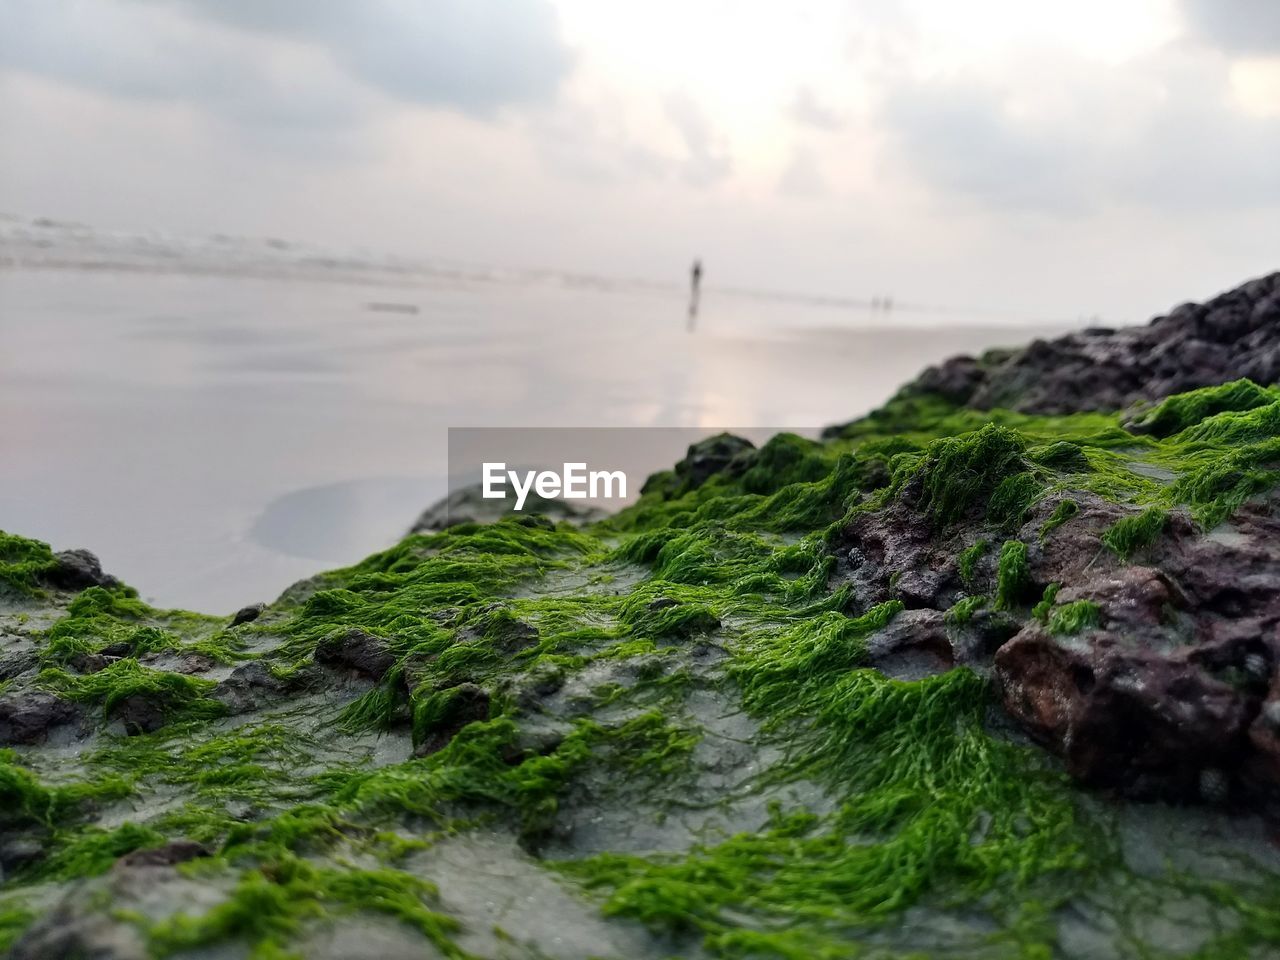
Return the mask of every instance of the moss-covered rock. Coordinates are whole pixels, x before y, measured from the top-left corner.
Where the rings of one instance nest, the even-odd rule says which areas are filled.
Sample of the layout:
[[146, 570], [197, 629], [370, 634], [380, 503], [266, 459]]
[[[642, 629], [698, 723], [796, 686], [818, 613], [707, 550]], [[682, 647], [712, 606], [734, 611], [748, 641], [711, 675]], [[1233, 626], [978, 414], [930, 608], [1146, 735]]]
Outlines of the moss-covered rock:
[[[19, 956], [447, 956], [994, 957], [1265, 957], [1280, 949], [1280, 859], [1259, 837], [1280, 777], [1280, 551], [1274, 497], [1280, 474], [1271, 386], [1239, 382], [1176, 395], [1141, 416], [1079, 404], [1051, 413], [1039, 387], [1008, 408], [979, 409], [1053, 363], [1101, 357], [1083, 387], [1120, 370], [1114, 390], [1145, 395], [1136, 373], [1177, 361], [1150, 331], [1243, 322], [1236, 308], [1271, 296], [1261, 288], [1137, 333], [1095, 331], [1071, 341], [959, 363], [819, 442], [785, 434], [760, 447], [715, 437], [648, 484], [635, 506], [591, 525], [530, 518], [439, 524], [353, 566], [319, 575], [239, 622], [153, 608], [118, 582], [17, 535], [0, 536], [0, 735], [14, 745], [0, 757], [0, 946]], [[1194, 809], [1131, 805], [1127, 795], [1193, 801]]]

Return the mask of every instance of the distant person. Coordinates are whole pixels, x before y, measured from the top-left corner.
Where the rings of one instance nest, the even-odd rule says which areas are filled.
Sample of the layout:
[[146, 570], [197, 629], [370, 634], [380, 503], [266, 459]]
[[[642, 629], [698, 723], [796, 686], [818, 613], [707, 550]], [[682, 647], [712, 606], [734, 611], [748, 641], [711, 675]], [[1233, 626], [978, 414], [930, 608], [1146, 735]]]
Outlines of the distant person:
[[702, 266], [699, 258], [694, 260], [691, 270], [691, 290], [688, 317], [688, 328], [691, 332], [694, 328], [700, 300], [700, 288], [702, 273]]

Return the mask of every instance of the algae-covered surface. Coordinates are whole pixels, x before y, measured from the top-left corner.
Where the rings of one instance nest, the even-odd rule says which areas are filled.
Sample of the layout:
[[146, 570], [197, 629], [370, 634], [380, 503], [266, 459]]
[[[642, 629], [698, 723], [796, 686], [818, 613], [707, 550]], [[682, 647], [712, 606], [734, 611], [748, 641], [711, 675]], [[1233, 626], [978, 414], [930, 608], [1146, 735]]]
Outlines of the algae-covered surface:
[[[1239, 510], [1267, 516], [1280, 472], [1280, 391], [1239, 383], [1166, 400], [1135, 426], [1103, 412], [1050, 417], [957, 408], [935, 396], [905, 394], [822, 443], [783, 434], [697, 486], [676, 473], [653, 477], [636, 506], [582, 530], [526, 516], [409, 537], [392, 549], [301, 584], [244, 624], [146, 606], [129, 587], [108, 582], [75, 592], [49, 585], [58, 560], [44, 545], [12, 535], [0, 540], [0, 663], [10, 746], [0, 756], [0, 943], [20, 957], [722, 957], [1263, 958], [1280, 953], [1280, 858], [1270, 836], [1265, 789], [1234, 768], [1197, 767], [1203, 797], [1169, 792], [1135, 799], [1125, 784], [1080, 782], [1003, 711], [988, 652], [907, 671], [877, 659], [888, 638], [934, 610], [956, 649], [983, 645], [992, 622], [1081, 645], [1112, 621], [1106, 602], [1042, 580], [1056, 541], [1088, 543], [1081, 569], [1122, 571], [1152, 558], [1167, 537], [1229, 545]], [[874, 561], [850, 555], [851, 532], [906, 516], [937, 567], [868, 572]], [[17, 720], [43, 703], [38, 730]]]

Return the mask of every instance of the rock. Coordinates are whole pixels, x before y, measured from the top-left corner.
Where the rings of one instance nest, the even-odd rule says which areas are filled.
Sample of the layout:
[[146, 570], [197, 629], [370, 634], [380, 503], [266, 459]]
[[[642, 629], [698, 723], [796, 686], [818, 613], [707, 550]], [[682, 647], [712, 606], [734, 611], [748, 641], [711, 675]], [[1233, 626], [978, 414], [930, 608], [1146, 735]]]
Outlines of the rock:
[[79, 652], [71, 656], [67, 661], [67, 665], [72, 669], [82, 674], [89, 674], [97, 672], [111, 665], [117, 658], [107, 656], [101, 653]]
[[964, 588], [958, 570], [957, 547], [948, 540], [935, 537], [925, 517], [912, 506], [907, 492], [882, 511], [858, 514], [842, 532], [832, 549], [838, 559], [833, 583], [851, 585], [858, 604], [866, 608], [891, 599], [901, 599], [910, 607], [926, 607], [941, 611], [949, 608]]
[[[478, 483], [457, 489], [425, 510], [409, 530], [411, 534], [434, 533], [463, 523], [487, 523], [494, 522], [514, 512], [514, 498], [484, 498], [482, 485]], [[575, 505], [558, 498], [545, 498], [530, 489], [521, 512], [526, 515], [539, 515], [556, 522], [568, 522], [576, 526], [581, 526], [606, 517], [608, 512], [596, 507]]]
[[106, 913], [81, 911], [79, 904], [65, 903], [46, 914], [15, 943], [9, 956], [11, 960], [57, 960], [61, 958], [74, 958], [86, 960], [150, 960], [151, 956], [141, 932], [131, 925], [120, 923]]
[[461, 627], [456, 634], [456, 643], [486, 642], [504, 654], [512, 655], [535, 645], [540, 637], [536, 628], [516, 618], [500, 605], [495, 605], [472, 622]]
[[331, 635], [321, 640], [315, 651], [315, 661], [331, 666], [346, 668], [375, 681], [380, 681], [397, 661], [397, 655], [393, 653], [387, 640], [354, 628], [341, 633]]
[[317, 687], [318, 679], [315, 666], [301, 666], [282, 678], [272, 672], [267, 663], [261, 660], [251, 660], [236, 667], [226, 679], [220, 682], [210, 697], [225, 704], [232, 715], [237, 715], [255, 710], [272, 702]]
[[904, 610], [867, 639], [867, 663], [887, 676], [901, 680], [916, 680], [962, 666], [986, 673], [996, 650], [1019, 630], [1020, 626], [1016, 619], [1004, 612], [984, 608], [977, 610], [965, 624], [949, 623], [943, 611], [921, 608]]
[[0, 695], [0, 744], [16, 744], [29, 745], [44, 742], [52, 728], [81, 723], [84, 719], [84, 712], [80, 706], [46, 691], [26, 689]]
[[171, 866], [211, 855], [211, 851], [202, 844], [192, 840], [177, 839], [157, 847], [132, 851], [117, 859], [114, 869], [144, 866]]
[[953, 668], [956, 664], [943, 613], [936, 610], [918, 609], [905, 611], [894, 617], [887, 627], [873, 634], [867, 641], [867, 658], [869, 664], [891, 678], [903, 680], [915, 680]]
[[34, 670], [39, 666], [39, 655], [34, 651], [21, 651], [23, 652], [12, 653], [0, 658], [0, 682], [12, 680], [24, 674]]
[[257, 620], [260, 615], [265, 611], [266, 607], [265, 603], [258, 602], [244, 607], [237, 611], [233, 616], [230, 623], [231, 628], [237, 626]]
[[1248, 773], [1254, 778], [1267, 782], [1280, 780], [1280, 672], [1276, 672], [1266, 695], [1249, 729], [1250, 742], [1256, 752], [1256, 758], [1252, 760]]
[[746, 467], [744, 455], [748, 455], [755, 450], [754, 444], [745, 439], [726, 432], [691, 444], [684, 458], [675, 465], [674, 474], [686, 489], [694, 489], [702, 485], [713, 476], [727, 471], [732, 473], [735, 466]]
[[986, 373], [978, 360], [969, 356], [956, 356], [937, 366], [929, 367], [922, 373], [917, 382], [920, 390], [938, 394], [955, 404], [966, 404], [986, 378]]
[[42, 579], [54, 588], [77, 591], [95, 586], [110, 588], [118, 587], [120, 583], [116, 578], [104, 573], [97, 557], [89, 551], [81, 549], [75, 549], [60, 552], [55, 555], [56, 566], [43, 574]]
[[143, 857], [133, 863], [118, 861], [108, 873], [71, 885], [51, 909], [44, 910], [38, 920], [14, 943], [8, 956], [13, 960], [61, 960], [66, 957], [81, 960], [149, 960], [153, 957], [138, 923], [121, 920], [122, 913], [146, 922], [155, 922], [182, 913], [201, 916], [225, 900], [225, 894], [208, 884], [182, 876], [173, 866], [155, 865]]
[[[1059, 414], [1098, 410], [1120, 410], [1158, 400], [1171, 394], [1248, 377], [1260, 384], [1275, 383], [1280, 377], [1280, 275], [1273, 273], [1221, 294], [1201, 304], [1186, 304], [1144, 326], [1118, 329], [1093, 327], [1051, 340], [1037, 340], [1020, 350], [1004, 352], [992, 351], [980, 358], [956, 357], [926, 370], [902, 391], [901, 396], [933, 394], [955, 403], [982, 410], [1004, 407], [1028, 413]], [[838, 436], [845, 424], [826, 428], [824, 436]]]
[[527, 723], [520, 725], [515, 741], [503, 755], [503, 760], [509, 764], [517, 765], [530, 756], [546, 756], [556, 751], [563, 742], [568, 733], [572, 730], [572, 726], [562, 721], [555, 725], [535, 725]]
[[123, 698], [113, 705], [108, 715], [108, 720], [121, 722], [128, 737], [154, 732], [168, 723], [169, 714], [164, 704], [147, 695], [138, 694]]
[[1070, 642], [1051, 636], [1036, 623], [1000, 649], [995, 659], [997, 681], [1005, 707], [1032, 735], [1062, 755], [1072, 776], [1092, 785], [1112, 787], [1134, 796], [1169, 796], [1198, 799], [1205, 769], [1226, 770], [1239, 765], [1247, 749], [1247, 730], [1255, 708], [1247, 695], [1191, 661], [1185, 650], [1162, 652], [1134, 646], [1123, 634], [1104, 631], [1092, 635], [1087, 643]]
[[[1044, 497], [1024, 513], [1020, 527], [994, 531], [982, 501], [945, 526], [929, 523], [913, 476], [881, 508], [857, 513], [830, 543], [835, 562], [831, 587], [849, 586], [860, 610], [896, 598], [909, 608], [867, 639], [869, 662], [889, 675], [910, 680], [960, 664], [994, 676], [1007, 712], [1035, 739], [1064, 756], [1068, 771], [1079, 780], [1136, 795], [1198, 800], [1219, 796], [1219, 776], [1233, 795], [1239, 787], [1280, 790], [1280, 724], [1280, 686], [1270, 693], [1280, 659], [1280, 520], [1266, 504], [1247, 505], [1233, 515], [1231, 529], [1206, 537], [1183, 512], [1171, 512], [1145, 565], [1127, 565], [1103, 544], [1102, 536], [1118, 520], [1139, 511], [1075, 489], [1070, 495], [1077, 508], [1068, 521], [1042, 539], [1039, 531], [1062, 502], [1062, 495]], [[1010, 610], [995, 610], [998, 543], [1006, 537], [1026, 544], [1026, 585]], [[1054, 606], [1087, 601], [1096, 612], [1097, 626], [1087, 623], [1073, 636], [1050, 633], [1051, 606], [1043, 622], [1030, 618], [1031, 606], [1049, 583], [1059, 584]], [[967, 592], [992, 598], [961, 624], [946, 624], [943, 614]], [[980, 537], [994, 543], [971, 572], [972, 583], [962, 582], [956, 557]]]
[[206, 673], [218, 666], [218, 661], [207, 654], [197, 652], [185, 653], [172, 668], [173, 672], [188, 675]]
[[542, 710], [547, 700], [561, 690], [565, 684], [565, 675], [562, 669], [544, 668], [520, 678], [519, 682], [513, 684], [503, 691], [511, 700], [518, 709], [528, 712], [536, 712]]
[[0, 842], [0, 879], [43, 859], [48, 845], [48, 838], [45, 834], [29, 832], [20, 833], [8, 832], [7, 836]]

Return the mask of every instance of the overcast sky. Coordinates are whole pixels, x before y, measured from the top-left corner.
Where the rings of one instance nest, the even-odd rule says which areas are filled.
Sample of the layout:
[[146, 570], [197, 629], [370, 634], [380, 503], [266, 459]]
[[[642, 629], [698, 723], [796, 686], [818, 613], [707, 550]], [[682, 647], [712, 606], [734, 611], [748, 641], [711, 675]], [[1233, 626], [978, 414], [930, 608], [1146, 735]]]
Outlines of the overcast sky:
[[267, 235], [456, 260], [680, 280], [695, 254], [707, 261], [707, 283], [979, 306], [1050, 318], [1092, 313], [1125, 322], [1280, 267], [1280, 3], [1275, 0], [964, 0], [615, 0], [0, 0], [0, 211], [87, 221], [105, 227]]

